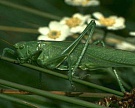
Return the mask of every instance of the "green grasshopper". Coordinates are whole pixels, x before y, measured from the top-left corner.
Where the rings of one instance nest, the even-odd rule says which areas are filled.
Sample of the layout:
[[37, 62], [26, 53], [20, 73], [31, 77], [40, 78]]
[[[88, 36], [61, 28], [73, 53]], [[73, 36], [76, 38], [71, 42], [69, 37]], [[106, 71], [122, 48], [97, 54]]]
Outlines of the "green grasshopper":
[[[68, 72], [68, 76], [71, 83], [72, 85], [72, 77], [74, 74], [77, 68], [79, 68], [83, 70], [88, 70], [101, 68], [118, 67], [130, 67], [135, 66], [135, 54], [131, 52], [119, 50], [108, 48], [103, 47], [94, 45], [90, 45], [89, 42], [91, 38], [94, 31], [96, 25], [94, 20], [92, 20], [84, 30], [81, 34], [75, 41], [71, 42], [63, 42], [43, 41], [37, 41], [21, 42], [14, 44], [15, 50], [9, 49], [10, 48], [5, 48], [2, 55], [4, 56], [6, 52], [9, 52], [13, 54], [17, 53], [17, 59], [19, 62], [20, 63], [33, 63], [35, 62], [40, 66], [44, 68], [54, 69], [63, 70], [67, 70]], [[80, 42], [86, 33], [88, 33], [88, 37], [85, 43], [81, 44]]]

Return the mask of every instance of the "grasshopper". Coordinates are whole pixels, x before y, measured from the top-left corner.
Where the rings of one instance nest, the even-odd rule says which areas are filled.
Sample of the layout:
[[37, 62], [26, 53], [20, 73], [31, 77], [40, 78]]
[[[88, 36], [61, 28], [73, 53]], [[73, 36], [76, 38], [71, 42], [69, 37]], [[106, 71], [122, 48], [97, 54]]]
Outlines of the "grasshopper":
[[[74, 74], [77, 68], [79, 68], [83, 70], [88, 70], [101, 68], [118, 67], [130, 67], [135, 66], [135, 54], [131, 52], [120, 50], [113, 49], [111, 48], [107, 48], [95, 45], [90, 45], [89, 42], [91, 38], [94, 31], [96, 25], [94, 20], [92, 20], [87, 26], [84, 30], [76, 40], [72, 42], [60, 42], [48, 41], [37, 41], [21, 42], [14, 44], [15, 50], [9, 49], [10, 48], [5, 48], [2, 55], [4, 56], [6, 52], [9, 52], [13, 54], [17, 53], [17, 59], [19, 62], [20, 63], [34, 63], [34, 62], [38, 65], [44, 68], [54, 69], [63, 70], [67, 70], [68, 72], [68, 76], [71, 83], [73, 85], [72, 81], [72, 77]], [[88, 37], [85, 43], [80, 43], [81, 40], [86, 33], [88, 33]]]

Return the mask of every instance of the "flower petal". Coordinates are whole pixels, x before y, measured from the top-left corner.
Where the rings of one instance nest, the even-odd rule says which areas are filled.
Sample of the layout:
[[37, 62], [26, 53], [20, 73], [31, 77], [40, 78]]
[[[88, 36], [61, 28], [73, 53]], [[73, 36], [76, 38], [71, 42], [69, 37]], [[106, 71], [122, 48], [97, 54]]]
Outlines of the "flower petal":
[[129, 32], [129, 33], [131, 36], [135, 36], [135, 32], [131, 31], [133, 32]]
[[121, 43], [116, 45], [116, 48], [119, 49], [131, 51], [135, 50], [135, 45], [129, 44], [131, 43], [123, 42]]
[[109, 29], [116, 30], [125, 28], [125, 23], [124, 25], [125, 19], [121, 17], [119, 17], [118, 19], [117, 17], [115, 24], [113, 26], [107, 27]]
[[60, 20], [60, 24], [65, 24], [66, 22], [67, 19], [68, 21], [69, 17], [65, 17]]
[[83, 18], [83, 15], [79, 13], [75, 13], [73, 16], [73, 17], [77, 17], [81, 19]]
[[37, 30], [42, 34], [44, 35], [48, 34], [49, 30], [49, 28], [47, 27], [41, 27]]
[[43, 35], [39, 35], [37, 39], [38, 40], [45, 40], [45, 37], [47, 36]]
[[86, 5], [89, 6], [96, 6], [100, 4], [101, 3], [97, 0], [90, 0], [88, 4]]
[[68, 26], [67, 25], [63, 25], [63, 27], [61, 29], [61, 34], [62, 36], [66, 36], [66, 38], [69, 34], [70, 36], [70, 30]]
[[71, 31], [73, 33], [83, 33], [81, 32], [85, 29], [86, 25], [81, 25], [83, 26], [79, 26], [71, 28], [70, 32]]
[[96, 19], [100, 19], [100, 18], [104, 17], [102, 13], [98, 12], [94, 12], [93, 15]]
[[52, 30], [60, 30], [62, 25], [63, 24], [58, 23], [60, 22], [55, 21], [51, 21], [49, 24], [49, 28]]
[[90, 1], [86, 0], [65, 0], [66, 3], [70, 5], [77, 6], [81, 6], [85, 7], [90, 6], [95, 6], [100, 4], [99, 0], [88, 0]]

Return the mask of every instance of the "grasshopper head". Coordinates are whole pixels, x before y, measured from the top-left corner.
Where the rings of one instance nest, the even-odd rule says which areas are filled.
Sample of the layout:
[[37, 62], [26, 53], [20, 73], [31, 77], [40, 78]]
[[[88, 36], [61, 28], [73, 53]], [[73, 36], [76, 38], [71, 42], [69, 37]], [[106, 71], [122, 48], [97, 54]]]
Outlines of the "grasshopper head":
[[13, 46], [17, 49], [23, 49], [25, 47], [25, 43], [27, 42], [20, 42], [18, 43], [17, 43]]
[[24, 59], [24, 62], [27, 58], [26, 47], [26, 42], [19, 42], [20, 43], [16, 43], [14, 46], [16, 50], [17, 56], [18, 54], [18, 59], [23, 61]]
[[36, 59], [39, 55], [41, 52], [41, 50], [40, 50], [43, 45], [39, 42], [35, 41], [31, 41], [27, 42], [20, 42], [15, 44], [14, 47], [16, 48], [16, 52], [18, 56], [18, 59], [22, 62], [29, 62], [29, 63], [36, 60]]

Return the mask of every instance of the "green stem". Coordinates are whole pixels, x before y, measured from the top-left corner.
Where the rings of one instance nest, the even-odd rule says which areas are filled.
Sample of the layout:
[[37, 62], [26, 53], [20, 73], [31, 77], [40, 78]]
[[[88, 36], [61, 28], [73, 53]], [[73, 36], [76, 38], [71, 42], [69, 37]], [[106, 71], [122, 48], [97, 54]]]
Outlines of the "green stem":
[[22, 85], [15, 83], [7, 81], [0, 79], [0, 84], [11, 87], [23, 90], [28, 91], [35, 94], [46, 97], [59, 100], [62, 101], [63, 101], [74, 104], [81, 106], [87, 107], [90, 108], [105, 108], [107, 107], [100, 106], [96, 104], [90, 103], [92, 102], [88, 102], [81, 100], [79, 100], [77, 99], [64, 96], [60, 96], [60, 95], [53, 94], [49, 92], [34, 88], [27, 86]]
[[[124, 96], [125, 95], [121, 92], [114, 90], [101, 86], [88, 82], [78, 79], [73, 78], [73, 81], [84, 85], [89, 86], [89, 87], [98, 89], [106, 92], [120, 96]], [[62, 74], [49, 70], [39, 67], [29, 64], [23, 63], [25, 64], [19, 64], [19, 65], [27, 67], [32, 69], [37, 70], [41, 72], [56, 76], [64, 79], [68, 79], [68, 76]], [[0, 56], [0, 59], [13, 63], [17, 63], [17, 61], [13, 59], [5, 57]]]
[[24, 11], [35, 14], [36, 15], [43, 16], [41, 17], [49, 18], [55, 20], [60, 20], [60, 17], [50, 14], [45, 12], [39, 11], [35, 9], [30, 8], [25, 6], [23, 6], [13, 3], [9, 2], [5, 0], [0, 0], [0, 4], [8, 6], [16, 9], [20, 9], [20, 10]]
[[38, 104], [36, 104], [32, 102], [28, 102], [28, 101], [17, 98], [7, 95], [3, 94], [0, 94], [0, 98], [1, 98], [14, 102], [24, 105], [34, 108], [41, 108], [42, 107], [43, 108], [43, 106], [42, 106]]
[[0, 30], [7, 31], [21, 32], [28, 33], [33, 33], [38, 34], [39, 32], [38, 33], [37, 29], [24, 28], [14, 27], [4, 26], [0, 26]]
[[103, 37], [104, 35], [103, 40], [103, 42], [106, 42], [106, 39], [108, 31], [106, 28], [103, 28], [104, 32]]

